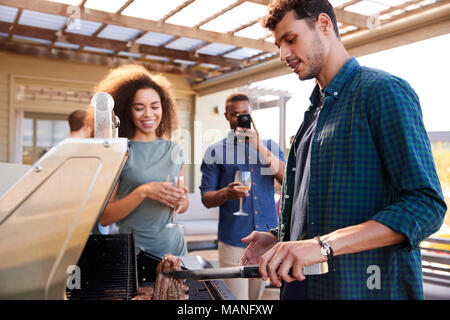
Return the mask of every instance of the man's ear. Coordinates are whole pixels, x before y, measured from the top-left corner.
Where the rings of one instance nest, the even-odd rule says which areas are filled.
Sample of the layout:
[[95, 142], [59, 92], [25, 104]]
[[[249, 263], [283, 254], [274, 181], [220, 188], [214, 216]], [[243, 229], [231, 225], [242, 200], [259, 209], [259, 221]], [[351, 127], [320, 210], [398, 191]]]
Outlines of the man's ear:
[[333, 27], [331, 19], [328, 15], [324, 13], [320, 13], [317, 19], [317, 22], [319, 26], [320, 31], [325, 34], [327, 34], [330, 32], [334, 32], [333, 29]]

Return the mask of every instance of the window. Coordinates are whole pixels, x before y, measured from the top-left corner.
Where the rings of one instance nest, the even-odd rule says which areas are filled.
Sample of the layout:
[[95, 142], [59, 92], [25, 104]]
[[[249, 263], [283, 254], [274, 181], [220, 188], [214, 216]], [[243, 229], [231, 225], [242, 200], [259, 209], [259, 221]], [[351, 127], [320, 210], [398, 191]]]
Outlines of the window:
[[39, 114], [35, 113], [25, 113], [23, 123], [23, 164], [33, 164], [36, 162], [52, 147], [66, 138], [70, 136], [70, 131], [66, 115]]

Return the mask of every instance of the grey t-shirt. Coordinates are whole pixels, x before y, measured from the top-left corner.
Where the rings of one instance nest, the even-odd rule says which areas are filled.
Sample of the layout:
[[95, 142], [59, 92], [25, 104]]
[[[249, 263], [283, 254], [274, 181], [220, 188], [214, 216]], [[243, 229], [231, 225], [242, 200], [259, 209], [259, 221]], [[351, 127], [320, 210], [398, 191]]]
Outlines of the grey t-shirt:
[[305, 223], [308, 213], [309, 204], [308, 193], [310, 177], [310, 159], [311, 145], [322, 105], [323, 95], [323, 90], [321, 93], [321, 99], [318, 99], [317, 105], [315, 106], [307, 123], [305, 122], [305, 127], [298, 143], [296, 157], [295, 191], [294, 192], [290, 228], [290, 240], [293, 241], [299, 240], [305, 233], [307, 229], [304, 229]]
[[[174, 176], [178, 176], [184, 163], [184, 156], [181, 147], [176, 143], [166, 140], [157, 140], [153, 142], [142, 142], [130, 141], [129, 157], [121, 174], [117, 195], [119, 199], [124, 197], [139, 186], [148, 182], [165, 182], [168, 175]], [[128, 233], [135, 232], [135, 246], [137, 250], [144, 249], [145, 251], [161, 257], [167, 253], [179, 256], [187, 255], [186, 246], [183, 235], [178, 228], [168, 228], [164, 225], [171, 221], [171, 211], [172, 209], [160, 202], [147, 198], [127, 216], [118, 222], [119, 229], [120, 233]]]

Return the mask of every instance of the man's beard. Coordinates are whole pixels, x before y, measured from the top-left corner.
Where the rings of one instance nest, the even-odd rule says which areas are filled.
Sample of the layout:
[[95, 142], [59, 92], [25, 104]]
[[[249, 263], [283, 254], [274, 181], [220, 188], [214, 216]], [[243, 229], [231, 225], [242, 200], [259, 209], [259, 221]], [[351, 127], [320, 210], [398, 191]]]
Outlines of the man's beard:
[[314, 38], [311, 44], [312, 50], [312, 56], [308, 58], [308, 62], [309, 66], [304, 75], [298, 74], [300, 80], [306, 80], [310, 79], [317, 78], [322, 68], [325, 58], [325, 53], [324, 46], [317, 33], [314, 33]]

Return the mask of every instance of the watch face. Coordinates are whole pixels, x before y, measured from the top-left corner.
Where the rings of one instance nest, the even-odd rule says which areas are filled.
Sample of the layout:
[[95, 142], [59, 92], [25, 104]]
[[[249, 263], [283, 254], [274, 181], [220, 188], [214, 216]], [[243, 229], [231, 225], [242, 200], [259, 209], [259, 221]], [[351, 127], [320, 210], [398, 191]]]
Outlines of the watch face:
[[321, 251], [322, 255], [327, 256], [328, 256], [330, 252], [329, 248], [323, 247], [321, 247]]

